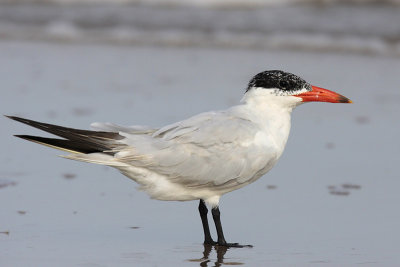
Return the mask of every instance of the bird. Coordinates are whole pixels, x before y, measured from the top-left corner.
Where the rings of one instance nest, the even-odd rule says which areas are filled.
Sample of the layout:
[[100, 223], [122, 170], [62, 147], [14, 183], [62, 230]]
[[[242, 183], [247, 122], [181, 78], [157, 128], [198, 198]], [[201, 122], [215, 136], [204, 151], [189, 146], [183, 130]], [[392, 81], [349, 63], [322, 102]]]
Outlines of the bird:
[[[310, 102], [353, 103], [350, 99], [337, 93], [311, 84], [294, 74], [280, 70], [267, 70], [257, 74], [249, 81], [243, 97], [238, 104], [224, 110], [205, 112], [159, 128], [144, 126], [121, 126], [111, 123], [91, 123], [92, 130], [75, 129], [31, 120], [15, 116], [5, 116], [11, 119], [53, 134], [60, 138], [54, 138], [26, 135], [14, 135], [20, 138], [67, 152], [64, 158], [109, 166], [117, 169], [124, 175], [136, 182], [141, 190], [147, 193], [153, 199], [168, 201], [199, 201], [198, 209], [202, 223], [204, 235], [204, 244], [227, 247], [242, 247], [251, 246], [227, 242], [224, 235], [220, 217], [219, 201], [222, 195], [241, 188], [256, 181], [270, 170], [275, 165], [282, 154], [288, 139], [291, 123], [291, 114], [293, 109], [303, 103]], [[218, 236], [215, 242], [211, 235], [207, 216], [209, 206]]]

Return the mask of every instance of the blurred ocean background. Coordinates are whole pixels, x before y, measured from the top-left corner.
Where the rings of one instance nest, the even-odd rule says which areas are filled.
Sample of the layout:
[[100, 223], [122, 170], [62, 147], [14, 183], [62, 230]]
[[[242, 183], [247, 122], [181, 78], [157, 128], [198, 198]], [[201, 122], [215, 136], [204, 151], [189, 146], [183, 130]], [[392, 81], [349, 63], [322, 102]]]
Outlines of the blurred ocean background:
[[[202, 245], [203, 234], [196, 202], [164, 202], [150, 200], [148, 196], [136, 190], [133, 182], [111, 168], [66, 160], [56, 156], [64, 153], [15, 138], [14, 134], [42, 135], [43, 133], [5, 118], [0, 121], [0, 266], [220, 266], [229, 265], [264, 266], [400, 266], [400, 192], [400, 121], [400, 0], [248, 0], [149, 0], [0, 0], [0, 114], [19, 116], [69, 127], [86, 129], [95, 121], [132, 125], [163, 126], [204, 111], [224, 109], [239, 102], [250, 78], [259, 72], [270, 69], [282, 69], [299, 75], [314, 85], [336, 91], [354, 100], [352, 105], [317, 103], [302, 105], [293, 112], [292, 131], [284, 154], [272, 171], [251, 185], [223, 196], [221, 202], [222, 221], [227, 241], [255, 245], [250, 249], [207, 248]], [[215, 231], [210, 221], [213, 237]]]
[[317, 51], [337, 51], [400, 56], [400, 0], [369, 1], [365, 0], [254, 0], [247, 1], [231, 0], [152, 0], [148, 1], [130, 0], [20, 0], [4, 1], [0, 1], [0, 39], [23, 40], [41, 40], [63, 42], [98, 42], [125, 45], [157, 45], [260, 49], [283, 49]]

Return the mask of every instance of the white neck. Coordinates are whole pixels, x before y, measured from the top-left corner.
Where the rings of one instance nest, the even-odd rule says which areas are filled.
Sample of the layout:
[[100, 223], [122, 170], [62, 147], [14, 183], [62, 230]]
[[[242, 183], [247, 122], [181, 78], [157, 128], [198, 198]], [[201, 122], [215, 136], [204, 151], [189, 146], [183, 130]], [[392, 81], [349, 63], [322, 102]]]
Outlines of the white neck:
[[245, 109], [249, 111], [247, 114], [253, 122], [257, 123], [264, 132], [274, 140], [276, 144], [280, 149], [279, 153], [282, 153], [287, 141], [289, 135], [291, 122], [291, 113], [293, 109], [301, 103], [301, 99], [293, 96], [282, 96], [274, 94], [269, 90], [258, 88], [254, 88], [246, 93], [241, 101], [245, 108]]
[[284, 110], [290, 113], [294, 108], [302, 103], [300, 98], [294, 96], [286, 95], [288, 96], [280, 95], [276, 95], [273, 91], [273, 89], [253, 88], [247, 92], [242, 99], [241, 102], [252, 106], [256, 107], [261, 110]]

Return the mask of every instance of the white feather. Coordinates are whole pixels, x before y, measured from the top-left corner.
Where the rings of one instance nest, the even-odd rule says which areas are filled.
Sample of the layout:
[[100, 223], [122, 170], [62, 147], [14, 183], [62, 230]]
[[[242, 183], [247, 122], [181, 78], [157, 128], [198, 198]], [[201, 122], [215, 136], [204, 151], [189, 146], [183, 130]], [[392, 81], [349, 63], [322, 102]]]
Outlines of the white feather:
[[152, 198], [163, 200], [176, 200], [181, 201], [199, 199], [203, 199], [212, 206], [217, 206], [221, 195], [242, 187], [256, 180], [271, 169], [282, 154], [290, 129], [290, 114], [293, 108], [300, 104], [300, 99], [292, 96], [277, 96], [259, 88], [254, 88], [246, 93], [241, 104], [226, 110], [203, 113], [182, 121], [157, 129], [139, 126], [123, 127], [108, 123], [104, 124], [96, 123], [91, 126], [104, 131], [117, 131], [126, 138], [116, 141], [120, 145], [114, 156], [99, 153], [89, 154], [70, 154], [67, 158], [112, 166], [118, 169], [124, 174], [138, 183], [141, 189], [148, 193]]

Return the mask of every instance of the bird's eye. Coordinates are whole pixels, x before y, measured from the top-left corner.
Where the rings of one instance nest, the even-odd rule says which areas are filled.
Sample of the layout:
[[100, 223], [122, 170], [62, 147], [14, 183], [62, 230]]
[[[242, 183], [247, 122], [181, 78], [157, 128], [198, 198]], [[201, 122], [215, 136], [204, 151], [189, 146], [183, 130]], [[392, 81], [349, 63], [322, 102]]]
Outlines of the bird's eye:
[[282, 79], [279, 83], [279, 84], [281, 88], [285, 88], [288, 87], [289, 83], [287, 81], [283, 80]]

